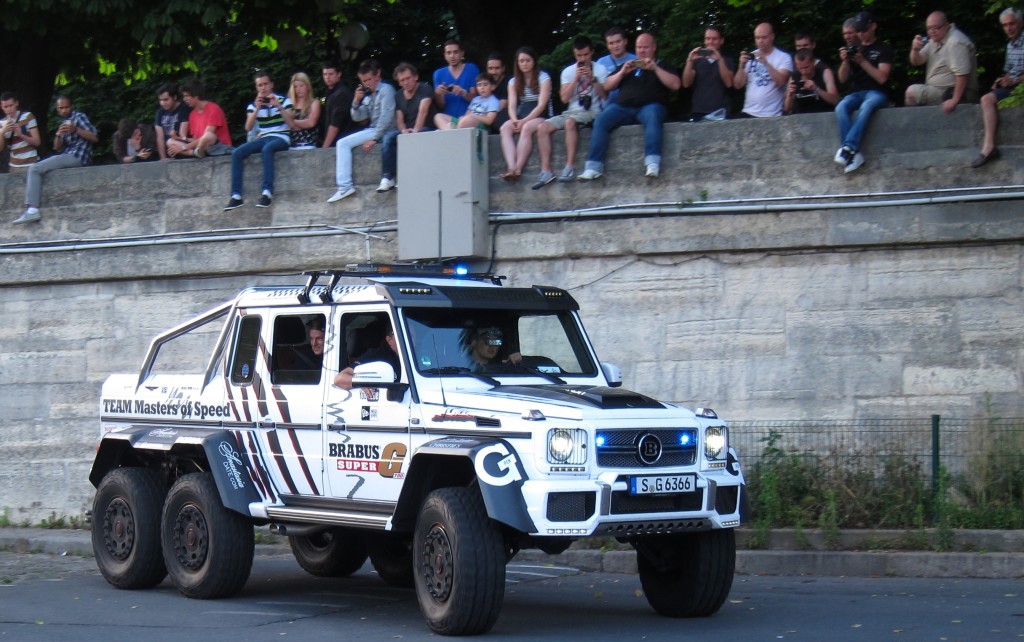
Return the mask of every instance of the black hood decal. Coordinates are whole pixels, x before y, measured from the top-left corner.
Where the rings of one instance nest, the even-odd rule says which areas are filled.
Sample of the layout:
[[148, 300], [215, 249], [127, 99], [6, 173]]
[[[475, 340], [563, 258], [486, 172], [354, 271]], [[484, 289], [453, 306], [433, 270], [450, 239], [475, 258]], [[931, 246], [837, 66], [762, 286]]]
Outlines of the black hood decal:
[[554, 402], [582, 404], [604, 409], [652, 408], [661, 409], [667, 407], [654, 399], [625, 389], [593, 386], [565, 386], [549, 385], [527, 386], [504, 385], [493, 388], [491, 392], [532, 397]]

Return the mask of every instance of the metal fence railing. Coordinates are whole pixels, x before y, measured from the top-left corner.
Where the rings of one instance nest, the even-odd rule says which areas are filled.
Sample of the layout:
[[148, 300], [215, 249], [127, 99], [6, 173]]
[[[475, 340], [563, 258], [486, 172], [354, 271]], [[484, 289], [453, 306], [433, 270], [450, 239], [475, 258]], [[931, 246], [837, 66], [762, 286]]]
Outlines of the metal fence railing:
[[750, 471], [774, 452], [804, 459], [819, 466], [822, 471], [858, 470], [882, 475], [897, 459], [907, 468], [920, 470], [920, 480], [932, 482], [940, 468], [953, 477], [969, 479], [980, 475], [985, 482], [1000, 471], [1006, 474], [1021, 474], [1024, 466], [1024, 418], [954, 419], [936, 416], [917, 419], [810, 420], [783, 421], [763, 420], [730, 421], [730, 444], [737, 449], [746, 470]]

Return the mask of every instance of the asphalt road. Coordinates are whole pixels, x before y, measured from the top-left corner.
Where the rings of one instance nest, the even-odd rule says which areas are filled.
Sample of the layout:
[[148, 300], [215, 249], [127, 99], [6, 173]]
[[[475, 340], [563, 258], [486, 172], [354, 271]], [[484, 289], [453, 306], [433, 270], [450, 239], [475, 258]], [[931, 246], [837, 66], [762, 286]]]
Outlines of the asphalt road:
[[[995, 641], [1024, 640], [1024, 585], [1020, 580], [904, 578], [784, 577], [737, 576], [729, 599], [715, 617], [692, 620], [675, 620], [659, 617], [647, 606], [636, 575], [591, 572], [515, 561], [510, 564], [503, 612], [487, 640], [553, 639], [619, 642], [626, 640], [802, 640], [818, 642], [939, 641]], [[149, 591], [119, 591], [106, 584], [89, 557], [4, 553], [0, 553], [0, 641], [76, 641], [144, 640], [148, 642], [219, 639], [251, 642], [294, 639], [310, 642], [359, 639], [392, 640], [438, 639], [425, 627], [412, 591], [388, 587], [367, 567], [348, 579], [320, 579], [305, 574], [289, 555], [256, 557], [250, 582], [236, 598], [214, 601], [188, 600], [167, 582]]]

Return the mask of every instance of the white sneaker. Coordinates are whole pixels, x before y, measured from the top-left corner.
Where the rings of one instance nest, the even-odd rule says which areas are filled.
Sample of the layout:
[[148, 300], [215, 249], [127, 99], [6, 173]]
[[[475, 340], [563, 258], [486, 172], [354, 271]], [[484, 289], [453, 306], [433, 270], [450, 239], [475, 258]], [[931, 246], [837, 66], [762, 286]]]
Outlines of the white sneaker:
[[856, 152], [851, 148], [847, 146], [842, 146], [837, 152], [833, 160], [845, 169], [853, 160], [856, 154]]
[[859, 168], [863, 165], [865, 160], [863, 155], [859, 152], [856, 152], [852, 159], [847, 165], [843, 173], [849, 173]]
[[386, 177], [381, 179], [380, 183], [376, 189], [377, 193], [381, 193], [389, 191], [395, 187], [396, 183], [394, 180]]
[[651, 178], [658, 178], [660, 173], [660, 168], [659, 164], [655, 163], [650, 163], [646, 165], [646, 171], [645, 176]]
[[602, 173], [597, 171], [593, 169], [586, 169], [578, 176], [578, 180], [587, 181], [598, 179], [602, 176]]
[[326, 201], [329, 203], [333, 203], [341, 200], [354, 194], [356, 190], [354, 187], [351, 187], [346, 190], [339, 190]]
[[27, 207], [21, 216], [13, 221], [11, 222], [14, 224], [19, 224], [38, 221], [42, 218], [38, 208], [31, 207]]

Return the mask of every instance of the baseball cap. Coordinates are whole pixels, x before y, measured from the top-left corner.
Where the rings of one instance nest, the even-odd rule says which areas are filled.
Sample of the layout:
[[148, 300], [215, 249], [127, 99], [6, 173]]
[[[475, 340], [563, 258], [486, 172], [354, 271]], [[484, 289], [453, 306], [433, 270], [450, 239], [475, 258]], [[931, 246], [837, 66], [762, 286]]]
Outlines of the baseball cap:
[[868, 30], [872, 23], [876, 23], [874, 17], [868, 11], [862, 11], [854, 16], [854, 29], [858, 32], [863, 32]]

